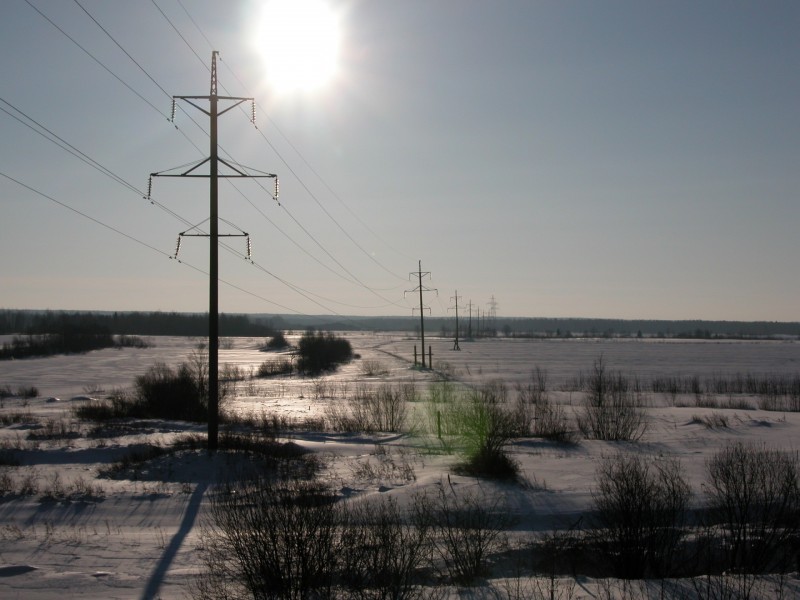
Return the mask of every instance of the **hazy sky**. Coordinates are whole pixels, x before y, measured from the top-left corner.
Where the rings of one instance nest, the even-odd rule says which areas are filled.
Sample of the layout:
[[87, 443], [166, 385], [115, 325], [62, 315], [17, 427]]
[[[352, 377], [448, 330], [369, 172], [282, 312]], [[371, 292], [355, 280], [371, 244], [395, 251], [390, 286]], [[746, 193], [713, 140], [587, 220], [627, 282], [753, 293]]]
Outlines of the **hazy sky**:
[[[208, 154], [208, 118], [185, 103], [169, 124], [170, 95], [208, 95], [211, 49], [220, 51], [219, 94], [256, 97], [258, 131], [238, 108], [219, 118], [221, 156], [280, 177], [280, 206], [255, 182], [220, 183], [221, 233], [249, 232], [255, 265], [244, 260], [245, 241], [231, 236], [220, 254], [220, 309], [225, 312], [407, 315], [418, 300], [408, 275], [422, 262], [432, 315], [452, 314], [452, 295], [485, 311], [494, 295], [498, 316], [598, 317], [671, 319], [798, 320], [800, 291], [800, 4], [795, 1], [606, 1], [332, 0], [341, 33], [336, 75], [314, 92], [286, 93], [270, 85], [255, 40], [278, 35], [269, 27], [257, 34], [263, 2], [195, 0], [4, 0], [0, 6], [0, 203], [0, 308], [203, 311], [208, 310], [208, 239], [186, 236], [177, 261], [171, 259], [178, 233], [208, 218], [208, 180], [156, 178], [152, 193], [155, 205], [144, 199], [149, 173], [196, 161]], [[40, 129], [18, 109], [115, 176], [108, 176], [35, 132]]]

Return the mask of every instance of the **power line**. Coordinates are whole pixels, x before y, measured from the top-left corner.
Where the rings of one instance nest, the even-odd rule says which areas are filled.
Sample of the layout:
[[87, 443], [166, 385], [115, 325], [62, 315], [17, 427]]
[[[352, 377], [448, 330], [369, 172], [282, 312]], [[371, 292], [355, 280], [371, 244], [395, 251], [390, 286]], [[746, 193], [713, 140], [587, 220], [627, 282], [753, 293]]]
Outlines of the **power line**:
[[[52, 131], [0, 96], [0, 101], [5, 104], [41, 129], [39, 130], [2, 107], [0, 110], [58, 147], [74, 156], [139, 196], [148, 200], [184, 224], [191, 225], [191, 222], [154, 199], [151, 195], [145, 196], [143, 192], [127, 181]], [[287, 287], [310, 300], [324, 309], [338, 315], [334, 310], [308, 297], [305, 293], [311, 294], [328, 301], [343, 305], [347, 304], [323, 297], [303, 289], [257, 265], [263, 271]], [[85, 217], [96, 221], [91, 217], [80, 212], [10, 177], [6, 177], [47, 198], [59, 203]], [[228, 283], [229, 285], [279, 307], [303, 314], [294, 310], [257, 295], [232, 284]], [[240, 256], [235, 250], [226, 244], [222, 244], [223, 249], [233, 254]], [[192, 161], [173, 169], [183, 168], [196, 162]], [[350, 305], [354, 308], [382, 308], [380, 307], [362, 307]], [[161, 254], [169, 255], [158, 249]], [[113, 228], [97, 221], [106, 227]], [[207, 275], [206, 271], [198, 271]]]
[[[2, 102], [29, 121], [29, 124], [0, 106], [0, 110], [23, 125], [65, 151], [71, 154], [86, 164], [143, 198], [149, 199], [151, 203], [182, 222], [189, 224], [187, 220], [162, 204], [151, 198], [146, 198], [143, 192], [127, 181], [80, 150], [12, 104], [0, 97], [0, 102]], [[34, 128], [32, 123], [40, 129]]]
[[191, 45], [182, 34], [180, 31], [173, 23], [156, 2], [155, 0], [151, 0], [152, 3], [167, 22], [172, 28], [175, 32], [183, 41], [190, 50], [194, 55], [207, 70], [210, 70], [204, 59], [197, 53]]
[[88, 56], [127, 88], [154, 110], [167, 119], [169, 118], [163, 112], [117, 75], [112, 70], [107, 67], [98, 59], [71, 36], [43, 13], [28, 0], [24, 0], [27, 4], [80, 49]]
[[[48, 138], [45, 134], [31, 126], [30, 124], [22, 121], [16, 116], [0, 108], [4, 112], [19, 122], [75, 156], [90, 166], [103, 173], [135, 193], [145, 198], [143, 192], [96, 161], [64, 140], [42, 125], [12, 105], [4, 101], [8, 105], [43, 130], [49, 133], [52, 137]], [[149, 106], [158, 112], [162, 116], [166, 116], [160, 110], [151, 103], [131, 85], [126, 82], [82, 45], [36, 7], [27, 0], [25, 1], [43, 18], [99, 65]], [[166, 91], [150, 74], [114, 37], [78, 0], [74, 0], [76, 4], [97, 27], [101, 29], [106, 36], [136, 65], [161, 92], [168, 96], [170, 95]], [[382, 300], [388, 303], [379, 307], [363, 307], [336, 301], [316, 294], [315, 295], [326, 300], [345, 306], [350, 306], [354, 308], [379, 308], [392, 305], [397, 306], [404, 307], [378, 294], [375, 289], [367, 285], [359, 280], [355, 282], [375, 294]], [[186, 224], [190, 224], [190, 222], [161, 203], [157, 201], [149, 194], [146, 197], [152, 204], [157, 206], [178, 220]], [[288, 209], [286, 209], [291, 218], [295, 221], [314, 242], [318, 245], [341, 267], [352, 276], [355, 277], [330, 253], [295, 219]], [[153, 0], [153, 3], [162, 15], [181, 38], [191, 50], [191, 45], [158, 5]], [[282, 283], [294, 291], [303, 290], [298, 286], [296, 286], [280, 278], [276, 278]], [[343, 277], [322, 263], [306, 250], [303, 249], [304, 252], [337, 275]], [[287, 237], [291, 238], [279, 227], [273, 221], [269, 222]], [[199, 147], [187, 137], [186, 139], [199, 151]], [[202, 131], [202, 127], [190, 116], [189, 117]], [[223, 244], [226, 249], [231, 252], [236, 253], [235, 251]], [[186, 135], [176, 124], [176, 128], [186, 137]], [[334, 313], [329, 307], [322, 307]], [[193, 53], [199, 58], [196, 52], [192, 49]], [[354, 282], [344, 278], [348, 282], [352, 283]], [[192, 19], [193, 23], [197, 26], [196, 22]], [[186, 11], [185, 6], [181, 7]], [[248, 202], [253, 204], [248, 198]]]
[[97, 224], [129, 239], [170, 259], [170, 255], [155, 247], [141, 240], [99, 220], [52, 197], [38, 190], [3, 172], [0, 172], [0, 175], [22, 187], [63, 207], [83, 217], [92, 221]]
[[[281, 161], [294, 176], [306, 191], [337, 226], [360, 250], [374, 262], [389, 273], [395, 275], [381, 264], [364, 249], [335, 219], [319, 201], [299, 176], [260, 130], [256, 125], [256, 129], [272, 149]], [[396, 306], [403, 307], [384, 297], [373, 288], [364, 283], [348, 269], [337, 259], [293, 216], [286, 206], [279, 202], [280, 205], [303, 232], [332, 260], [346, 273], [353, 279], [355, 283], [379, 297], [383, 301]], [[185, 37], [154, 0], [151, 0], [164, 18], [196, 57], [205, 64]], [[195, 20], [191, 19], [195, 26], [200, 29]], [[183, 7], [188, 16], [188, 11]], [[221, 88], [225, 90], [224, 84]], [[208, 41], [204, 34], [203, 37]], [[231, 154], [224, 152], [229, 156]]]
[[135, 60], [132, 55], [126, 51], [117, 41], [95, 18], [91, 13], [80, 4], [79, 0], [74, 0], [75, 3], [106, 35], [137, 67], [166, 95], [169, 96], [168, 92], [143, 68], [139, 62]]
[[[47, 194], [1, 171], [1, 176], [34, 193], [72, 212], [136, 243], [165, 257], [172, 259], [173, 257], [162, 250], [143, 241], [114, 227]], [[314, 318], [315, 317], [269, 299], [225, 280], [220, 278], [220, 283], [284, 310], [301, 316]], [[208, 272], [183, 260], [178, 260], [176, 262], [208, 277]], [[346, 319], [346, 315], [336, 315]], [[324, 306], [325, 310], [331, 310]]]
[[[348, 239], [368, 258], [387, 273], [405, 282], [405, 278], [391, 271], [364, 248], [351, 235], [333, 216], [323, 205], [302, 179], [260, 129], [256, 126], [260, 134], [283, 164], [296, 179], [310, 196]], [[285, 140], [300, 159], [323, 185], [345, 208], [354, 217], [371, 233], [389, 247], [391, 247], [366, 224], [342, 199], [310, 164], [299, 150], [288, 138], [267, 113], [267, 119], [280, 135]], [[194, 25], [209, 45], [213, 46], [198, 24], [183, 4], [179, 2], [181, 7]], [[194, 54], [199, 58], [197, 53], [176, 27], [159, 8], [160, 12]], [[229, 71], [240, 85], [247, 91], [246, 86], [232, 69], [228, 68]], [[259, 109], [266, 114], [262, 107], [256, 103]], [[392, 248], [398, 254], [405, 256], [404, 254]]]
[[[113, 173], [80, 151], [70, 144], [66, 142], [46, 128], [41, 125], [11, 105], [9, 105], [30, 120], [80, 154], [81, 156], [72, 152], [73, 154], [91, 166], [100, 170], [120, 183], [128, 187], [133, 191], [141, 195], [144, 193], [137, 189], [127, 182], [113, 174]], [[80, 3], [78, 0], [74, 0], [75, 2], [83, 11], [112, 41], [162, 92], [168, 97], [172, 98], [166, 91], [147, 71], [139, 62], [135, 60], [131, 54], [114, 38], [106, 28], [102, 26], [98, 20], [84, 7]], [[115, 75], [112, 70], [107, 67], [86, 49], [82, 47], [79, 43], [64, 32], [64, 30], [59, 27], [36, 8], [37, 12], [38, 12], [63, 34], [108, 71], [110, 73], [123, 83], [130, 89], [135, 92], [132, 87], [127, 84], [120, 78]], [[148, 191], [147, 199], [164, 210], [168, 212], [186, 224], [191, 224], [187, 220], [181, 217], [163, 205], [155, 201], [149, 193]], [[180, 33], [174, 25], [157, 5], [156, 6], [165, 18], [180, 36]], [[190, 120], [202, 130], [202, 127], [189, 115]], [[283, 283], [294, 289], [296, 288], [283, 280]], [[198, 151], [202, 151], [190, 140], [189, 140]], [[15, 118], [17, 118], [6, 111], [3, 111]], [[274, 223], [272, 224], [283, 233]], [[183, 36], [181, 36], [184, 41], [188, 44]], [[137, 94], [140, 98], [144, 98], [141, 95]], [[22, 123], [29, 127], [30, 125]], [[37, 131], [42, 136], [41, 132]], [[154, 106], [151, 103], [150, 106]], [[178, 128], [176, 124], [176, 129]]]

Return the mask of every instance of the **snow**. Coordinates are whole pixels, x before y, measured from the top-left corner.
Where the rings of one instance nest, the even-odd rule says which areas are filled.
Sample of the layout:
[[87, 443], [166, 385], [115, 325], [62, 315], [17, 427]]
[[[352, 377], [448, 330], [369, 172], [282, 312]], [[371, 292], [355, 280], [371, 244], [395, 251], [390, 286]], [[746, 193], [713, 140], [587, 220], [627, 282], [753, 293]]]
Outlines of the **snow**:
[[[38, 399], [7, 398], [0, 401], [0, 415], [10, 423], [0, 428], [0, 447], [21, 457], [21, 465], [0, 467], [18, 482], [26, 477], [40, 489], [36, 495], [6, 495], [0, 499], [0, 598], [186, 598], [189, 583], [199, 569], [196, 550], [212, 484], [235, 467], [223, 452], [211, 457], [199, 449], [156, 459], [139, 471], [105, 478], [98, 474], [132, 448], [169, 440], [188, 432], [204, 433], [203, 425], [161, 421], [131, 423], [127, 430], [112, 437], [86, 436], [91, 424], [77, 422], [71, 411], [81, 396], [100, 396], [130, 385], [156, 361], [174, 365], [186, 360], [204, 340], [179, 338], [151, 338], [151, 348], [95, 351], [89, 354], [0, 362], [0, 387], [37, 386]], [[706, 460], [730, 440], [764, 442], [776, 448], [797, 449], [800, 414], [724, 408], [697, 408], [692, 397], [650, 396], [650, 427], [639, 442], [615, 443], [586, 440], [569, 446], [534, 438], [515, 441], [511, 451], [521, 468], [525, 485], [490, 482], [453, 474], [454, 455], [419, 452], [421, 442], [410, 435], [292, 432], [291, 441], [323, 457], [326, 473], [344, 499], [386, 493], [405, 503], [449, 474], [452, 485], [491, 497], [501, 493], [518, 520], [515, 532], [542, 532], [569, 527], [591, 508], [596, 467], [605, 458], [621, 451], [654, 457], [673, 456], [680, 458], [699, 504]], [[452, 350], [452, 339], [430, 338], [436, 370], [468, 386], [501, 379], [512, 393], [515, 384], [528, 382], [535, 366], [547, 370], [550, 398], [574, 410], [582, 395], [561, 388], [601, 356], [609, 368], [645, 379], [654, 376], [709, 376], [742, 373], [797, 375], [800, 358], [800, 342], [713, 342], [637, 340], [462, 340], [460, 353]], [[299, 420], [324, 415], [327, 406], [359, 387], [412, 382], [422, 392], [440, 376], [410, 367], [415, 339], [397, 334], [345, 334], [361, 357], [330, 375], [316, 379], [288, 378], [238, 382], [238, 393], [225, 407], [239, 414], [279, 413]], [[258, 351], [263, 339], [236, 337], [220, 350], [220, 364], [238, 365], [247, 374], [273, 355]], [[391, 469], [366, 471], [364, 464], [378, 465], [387, 452], [397, 462], [411, 467], [413, 478]], [[33, 436], [47, 421], [67, 423], [73, 435], [57, 437]], [[600, 588], [599, 582], [583, 579], [573, 597], [590, 599]], [[363, 360], [380, 361], [387, 373], [366, 377], [360, 365]], [[724, 415], [728, 426], [709, 428], [701, 419]], [[68, 497], [80, 485], [94, 493]]]

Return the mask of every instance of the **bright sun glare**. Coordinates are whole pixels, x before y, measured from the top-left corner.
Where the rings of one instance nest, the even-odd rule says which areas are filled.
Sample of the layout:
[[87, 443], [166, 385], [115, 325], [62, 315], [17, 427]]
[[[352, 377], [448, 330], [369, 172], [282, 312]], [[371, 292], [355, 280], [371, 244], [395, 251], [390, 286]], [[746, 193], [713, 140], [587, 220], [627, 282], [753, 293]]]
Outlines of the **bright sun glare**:
[[337, 17], [329, 5], [323, 0], [268, 0], [264, 6], [256, 43], [265, 61], [268, 82], [278, 91], [309, 91], [324, 85], [334, 76], [337, 64], [339, 40], [339, 29]]

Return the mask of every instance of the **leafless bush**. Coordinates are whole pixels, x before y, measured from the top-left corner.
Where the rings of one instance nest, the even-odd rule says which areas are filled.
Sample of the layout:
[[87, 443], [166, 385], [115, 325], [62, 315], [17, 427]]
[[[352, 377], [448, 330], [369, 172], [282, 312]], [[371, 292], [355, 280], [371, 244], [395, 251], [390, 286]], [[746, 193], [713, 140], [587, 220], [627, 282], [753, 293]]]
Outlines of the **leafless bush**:
[[19, 386], [17, 390], [16, 395], [23, 399], [34, 398], [38, 397], [39, 393], [38, 389], [34, 386]]
[[36, 418], [30, 410], [25, 411], [27, 412], [21, 412], [5, 413], [0, 416], [0, 425], [6, 426], [16, 424], [31, 424], [35, 425], [39, 422], [37, 416]]
[[105, 497], [105, 489], [99, 484], [94, 484], [82, 477], [78, 477], [68, 486], [68, 492], [70, 499], [75, 500], [87, 501], [100, 500]]
[[603, 461], [596, 474], [596, 488], [593, 493], [598, 528], [598, 541], [606, 556], [610, 561], [615, 576], [627, 579], [651, 576], [662, 578], [672, 574], [683, 531], [691, 490], [683, 475], [680, 463], [676, 459], [649, 460], [637, 455], [628, 456], [620, 453]]
[[267, 360], [261, 363], [258, 368], [257, 376], [263, 378], [283, 376], [287, 376], [292, 374], [294, 370], [294, 366], [292, 361], [289, 357], [276, 360]]
[[361, 374], [368, 377], [387, 375], [389, 371], [382, 362], [374, 359], [365, 359], [361, 361]]
[[416, 480], [415, 470], [413, 457], [409, 458], [408, 453], [404, 451], [394, 452], [385, 446], [375, 445], [375, 461], [368, 459], [358, 462], [352, 469], [353, 476], [356, 480], [374, 482], [400, 482], [401, 484]]
[[707, 408], [716, 409], [721, 408], [719, 400], [714, 395], [710, 394], [704, 394], [696, 397], [696, 406], [699, 408]]
[[446, 572], [453, 581], [460, 584], [468, 583], [479, 577], [488, 573], [487, 557], [505, 547], [507, 541], [505, 532], [513, 524], [514, 519], [500, 497], [487, 501], [468, 491], [457, 493], [449, 481], [439, 483], [436, 496], [417, 504], [423, 508], [423, 513], [432, 517], [435, 534], [435, 551], [444, 564]]
[[329, 598], [333, 596], [334, 578], [340, 559], [350, 549], [343, 547], [338, 531], [344, 524], [344, 514], [330, 491], [317, 482], [298, 480], [261, 480], [232, 488], [231, 493], [219, 493], [213, 496], [210, 508], [211, 521], [207, 524], [200, 555], [206, 570], [196, 583], [195, 598], [241, 598], [276, 599]]
[[395, 500], [382, 496], [377, 500], [371, 499], [357, 502], [349, 509], [348, 528], [342, 532], [344, 545], [349, 549], [342, 557], [341, 577], [342, 585], [348, 592], [347, 597], [381, 600], [408, 600], [425, 597], [419, 583], [423, 580], [424, 568], [429, 564], [431, 556], [430, 535], [430, 519], [420, 512], [412, 511], [408, 514], [400, 509]]
[[792, 549], [800, 532], [800, 463], [797, 453], [741, 443], [735, 443], [721, 450], [708, 461], [706, 491], [708, 499], [708, 523], [711, 534], [719, 539], [725, 570], [739, 573], [762, 573], [772, 569], [782, 570], [797, 559], [797, 548]]
[[691, 423], [702, 424], [708, 429], [728, 428], [729, 424], [728, 417], [721, 413], [715, 412], [711, 414], [702, 416], [698, 415], [692, 415], [691, 419]]
[[225, 363], [219, 371], [219, 381], [228, 383], [231, 382], [242, 381], [246, 379], [248, 375], [246, 370], [242, 367], [238, 365], [230, 363]]
[[727, 408], [731, 409], [746, 410], [755, 410], [755, 407], [749, 399], [740, 397], [729, 397], [727, 404]]
[[375, 432], [396, 432], [403, 431], [406, 425], [408, 417], [407, 393], [401, 388], [384, 385], [375, 390], [364, 387], [357, 388], [352, 396], [347, 399], [343, 405], [332, 403], [326, 407], [326, 416], [334, 429], [342, 431]]
[[66, 419], [62, 419], [47, 418], [41, 425], [39, 429], [30, 431], [27, 439], [34, 440], [74, 439], [81, 437], [80, 427], [78, 424]]
[[465, 460], [459, 467], [460, 471], [470, 475], [502, 479], [515, 479], [520, 468], [508, 454], [507, 447], [511, 440], [518, 435], [514, 413], [506, 407], [504, 390], [500, 390], [500, 398], [493, 393], [496, 388], [483, 388], [477, 392], [469, 394], [467, 398], [458, 404], [456, 412], [452, 416], [456, 419], [458, 435], [465, 452]]
[[14, 489], [14, 481], [8, 469], [3, 467], [0, 471], [0, 496], [13, 493]]
[[516, 389], [517, 394], [514, 409], [515, 420], [519, 435], [530, 435], [564, 443], [573, 443], [575, 439], [575, 432], [570, 418], [562, 405], [556, 404], [551, 401], [547, 392], [547, 372], [537, 367], [527, 385], [518, 385]]
[[263, 599], [348, 598], [404, 600], [425, 597], [426, 568], [431, 557], [430, 530], [433, 520], [423, 509], [401, 510], [394, 500], [384, 497], [347, 504], [338, 502], [330, 490], [316, 481], [291, 479], [261, 479], [247, 484], [228, 484], [212, 497], [210, 520], [204, 527], [203, 544], [199, 549], [204, 570], [194, 583], [193, 596], [199, 598], [256, 598]]
[[32, 496], [38, 494], [39, 490], [39, 486], [38, 482], [39, 476], [35, 469], [31, 469], [25, 471], [17, 482], [17, 494], [24, 496]]
[[583, 410], [578, 417], [578, 427], [587, 438], [611, 441], [635, 441], [641, 438], [647, 428], [647, 416], [634, 392], [630, 391], [627, 379], [619, 373], [608, 372], [601, 357], [593, 363], [593, 371], [588, 378]]

